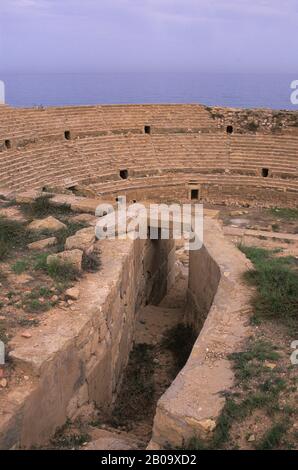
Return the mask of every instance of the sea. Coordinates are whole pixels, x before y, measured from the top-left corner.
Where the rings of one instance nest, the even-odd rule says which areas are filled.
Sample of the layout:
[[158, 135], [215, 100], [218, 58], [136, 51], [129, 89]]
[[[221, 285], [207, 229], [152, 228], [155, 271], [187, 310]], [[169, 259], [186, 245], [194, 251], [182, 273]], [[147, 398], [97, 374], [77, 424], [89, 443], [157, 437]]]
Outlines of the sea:
[[291, 99], [292, 90], [290, 85], [294, 80], [298, 80], [298, 74], [207, 73], [188, 71], [155, 71], [83, 73], [46, 73], [40, 74], [4, 73], [0, 71], [0, 80], [4, 81], [6, 90], [6, 104], [17, 107], [48, 106], [86, 105], [103, 104], [135, 104], [158, 103], [198, 103], [210, 106], [222, 106], [248, 108], [265, 108], [298, 110], [298, 105], [292, 104]]

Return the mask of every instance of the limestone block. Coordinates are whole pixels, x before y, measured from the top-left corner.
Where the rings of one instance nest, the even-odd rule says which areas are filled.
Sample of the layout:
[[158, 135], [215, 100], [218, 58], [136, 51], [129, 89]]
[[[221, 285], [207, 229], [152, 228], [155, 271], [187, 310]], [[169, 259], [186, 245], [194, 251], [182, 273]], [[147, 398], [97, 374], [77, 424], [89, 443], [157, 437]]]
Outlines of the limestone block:
[[88, 385], [89, 393], [89, 400], [95, 402], [97, 406], [106, 409], [111, 402], [112, 398], [112, 379], [113, 373], [111, 365], [111, 352], [105, 343], [101, 343], [101, 348], [100, 352], [99, 357], [93, 357], [87, 365], [86, 377]]
[[66, 297], [72, 300], [78, 300], [80, 296], [80, 291], [78, 287], [73, 287], [68, 289], [67, 289], [65, 293]]
[[27, 245], [29, 249], [30, 250], [42, 250], [53, 246], [56, 245], [57, 241], [56, 237], [52, 237], [34, 242]]
[[74, 235], [66, 239], [65, 248], [67, 250], [79, 249], [84, 251], [88, 251], [95, 241], [95, 231], [93, 227], [89, 227], [91, 228], [85, 228], [80, 230]]
[[87, 403], [89, 400], [88, 387], [87, 383], [84, 383], [80, 388], [77, 394], [77, 401], [78, 407], [80, 407]]
[[26, 204], [34, 202], [37, 198], [41, 196], [41, 191], [32, 190], [28, 190], [28, 191], [23, 192], [16, 195], [16, 202], [19, 204]]
[[57, 260], [62, 263], [70, 264], [79, 271], [81, 271], [82, 267], [82, 259], [83, 253], [81, 250], [75, 249], [76, 250], [71, 250], [62, 252], [57, 254], [49, 255], [47, 258], [47, 264], [51, 264], [51, 263], [56, 261]]
[[95, 213], [97, 206], [103, 202], [100, 200], [85, 198], [80, 199], [78, 198], [72, 202], [71, 205], [71, 209], [75, 212], [85, 212], [93, 214], [95, 214]]
[[138, 442], [137, 440], [132, 438], [124, 433], [118, 433], [100, 429], [96, 433], [96, 439], [88, 444], [88, 445], [83, 448], [86, 450], [136, 450], [141, 447], [142, 443]]
[[12, 220], [23, 223], [24, 222], [26, 222], [26, 217], [25, 219], [24, 215], [21, 210], [16, 207], [6, 207], [8, 208], [4, 208], [0, 209], [0, 217], [5, 217], [11, 220]]
[[51, 216], [48, 217], [44, 219], [35, 220], [28, 225], [28, 229], [32, 231], [45, 231], [45, 230], [53, 232], [59, 231], [59, 230], [67, 228], [66, 225], [61, 222], [55, 218]]
[[87, 213], [83, 213], [72, 217], [72, 221], [82, 223], [87, 224], [91, 226], [95, 226], [97, 222], [97, 217]]

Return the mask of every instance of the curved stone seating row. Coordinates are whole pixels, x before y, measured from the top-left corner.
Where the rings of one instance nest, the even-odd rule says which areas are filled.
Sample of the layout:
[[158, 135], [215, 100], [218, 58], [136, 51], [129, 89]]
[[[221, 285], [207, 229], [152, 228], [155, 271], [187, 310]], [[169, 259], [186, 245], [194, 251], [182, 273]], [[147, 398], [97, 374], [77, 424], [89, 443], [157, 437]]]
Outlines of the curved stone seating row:
[[154, 128], [168, 129], [191, 128], [199, 129], [204, 128], [209, 129], [216, 128], [216, 124], [206, 109], [200, 105], [152, 105], [115, 105], [113, 106], [94, 106], [23, 109], [19, 109], [6, 107], [0, 110], [0, 141], [11, 140], [15, 146], [24, 145], [26, 141], [44, 139], [54, 140], [63, 139], [65, 131], [69, 131], [73, 137], [103, 132], [108, 133], [112, 131], [134, 131], [143, 133], [145, 124]]
[[[170, 184], [187, 187], [194, 180], [193, 184], [209, 185], [209, 190], [201, 193], [205, 200], [212, 191], [210, 186], [235, 187], [239, 184], [244, 192], [248, 188], [261, 188], [263, 192], [262, 199], [266, 200], [266, 191], [289, 192], [298, 190], [298, 137], [285, 135], [281, 136], [242, 135], [222, 136], [207, 134], [175, 134], [171, 135], [110, 135], [58, 142], [33, 143], [21, 149], [12, 148], [0, 153], [0, 187], [8, 187], [16, 191], [22, 191], [28, 187], [37, 188], [45, 186], [55, 186], [70, 187], [80, 184], [89, 185], [101, 195], [112, 194], [122, 190], [131, 192], [134, 188], [138, 191], [153, 184], [156, 189], [159, 184], [161, 193], [165, 184]], [[187, 196], [189, 189], [184, 189], [180, 196]]]

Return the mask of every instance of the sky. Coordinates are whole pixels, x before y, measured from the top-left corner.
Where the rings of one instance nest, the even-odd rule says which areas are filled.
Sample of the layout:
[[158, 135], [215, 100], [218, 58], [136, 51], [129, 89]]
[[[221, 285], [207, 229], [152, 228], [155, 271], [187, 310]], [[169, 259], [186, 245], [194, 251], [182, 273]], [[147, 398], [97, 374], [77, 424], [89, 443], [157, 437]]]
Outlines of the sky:
[[0, 72], [44, 73], [87, 72], [175, 69], [191, 69], [209, 72], [278, 72], [291, 73], [297, 71], [298, 17], [298, 0], [0, 0]]

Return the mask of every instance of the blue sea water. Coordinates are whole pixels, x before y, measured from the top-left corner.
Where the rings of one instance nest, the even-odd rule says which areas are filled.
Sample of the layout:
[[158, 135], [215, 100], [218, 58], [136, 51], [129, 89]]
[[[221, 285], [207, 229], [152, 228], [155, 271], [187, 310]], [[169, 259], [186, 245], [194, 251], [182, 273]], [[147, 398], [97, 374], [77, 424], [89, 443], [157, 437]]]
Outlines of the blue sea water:
[[298, 106], [292, 104], [290, 98], [292, 91], [290, 87], [292, 80], [298, 80], [298, 75], [284, 74], [217, 74], [182, 71], [152, 72], [117, 72], [90, 74], [0, 74], [0, 79], [4, 81], [6, 86], [6, 103], [13, 106], [24, 107], [39, 105], [49, 106], [58, 105], [122, 104], [131, 103], [201, 103], [207, 105], [212, 105], [249, 108], [260, 107], [279, 109], [294, 109], [298, 110]]

